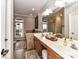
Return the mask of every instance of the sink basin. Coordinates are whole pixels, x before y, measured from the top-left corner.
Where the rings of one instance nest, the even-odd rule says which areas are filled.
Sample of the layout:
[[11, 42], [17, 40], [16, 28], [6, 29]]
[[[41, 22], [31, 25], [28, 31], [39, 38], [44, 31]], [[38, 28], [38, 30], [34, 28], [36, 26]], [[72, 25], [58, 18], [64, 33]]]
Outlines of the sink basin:
[[78, 50], [77, 46], [74, 44], [73, 43], [70, 47], [75, 50]]
[[78, 50], [78, 42], [77, 41], [73, 41], [73, 42], [70, 47], [73, 49]]
[[62, 52], [64, 53], [62, 54], [66, 54], [64, 55], [69, 56], [70, 59], [77, 59], [78, 55], [78, 47], [77, 49], [78, 45], [76, 41], [75, 43], [75, 47], [71, 47], [71, 42], [69, 41], [67, 41], [67, 46], [64, 46], [63, 44], [63, 40], [61, 40], [56, 43], [58, 44], [55, 44], [58, 49]]
[[66, 48], [64, 52], [66, 55], [70, 56], [70, 58], [72, 58], [77, 59], [78, 55], [78, 52], [75, 50], [70, 48]]

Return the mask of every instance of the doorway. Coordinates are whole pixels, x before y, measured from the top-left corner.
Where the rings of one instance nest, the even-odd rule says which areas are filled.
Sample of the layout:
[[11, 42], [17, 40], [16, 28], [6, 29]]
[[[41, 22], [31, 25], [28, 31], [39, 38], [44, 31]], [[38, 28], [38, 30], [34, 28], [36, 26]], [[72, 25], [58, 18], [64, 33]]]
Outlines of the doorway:
[[13, 59], [13, 0], [2, 0], [1, 3], [1, 59]]
[[73, 39], [78, 40], [78, 12], [76, 11], [69, 14], [69, 37]]

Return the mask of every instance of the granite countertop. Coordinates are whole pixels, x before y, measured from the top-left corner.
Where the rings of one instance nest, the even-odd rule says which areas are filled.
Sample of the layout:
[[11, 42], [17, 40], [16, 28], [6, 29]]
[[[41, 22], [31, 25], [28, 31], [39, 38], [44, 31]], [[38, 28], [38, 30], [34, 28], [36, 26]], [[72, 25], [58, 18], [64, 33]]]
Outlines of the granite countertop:
[[[63, 44], [64, 38], [60, 39], [59, 37], [57, 41], [53, 41], [49, 40], [44, 37], [43, 38], [41, 33], [36, 34], [38, 33], [35, 33], [34, 36], [36, 37], [42, 42], [54, 51], [58, 54], [65, 59], [78, 59], [78, 50], [75, 50], [70, 47], [71, 43], [71, 42], [68, 38], [67, 41], [67, 46], [64, 46]], [[77, 44], [78, 46], [78, 42], [77, 41], [73, 41]]]

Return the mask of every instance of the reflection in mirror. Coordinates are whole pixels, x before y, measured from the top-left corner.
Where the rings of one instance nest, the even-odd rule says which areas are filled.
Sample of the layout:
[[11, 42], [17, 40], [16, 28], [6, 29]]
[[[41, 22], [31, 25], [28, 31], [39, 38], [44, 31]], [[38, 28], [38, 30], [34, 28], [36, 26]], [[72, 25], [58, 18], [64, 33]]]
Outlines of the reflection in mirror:
[[24, 25], [24, 21], [21, 19], [15, 19], [15, 37], [23, 37], [24, 35], [24, 27], [23, 29]]
[[64, 8], [61, 8], [61, 9], [57, 11], [52, 13], [52, 14], [49, 15], [44, 17], [43, 19], [47, 19], [47, 24], [48, 32], [53, 32], [54, 34], [59, 33], [63, 34], [64, 36], [64, 31], [63, 33], [64, 29]]
[[74, 40], [78, 40], [78, 15], [77, 11], [70, 13], [69, 16], [69, 38], [73, 39]]

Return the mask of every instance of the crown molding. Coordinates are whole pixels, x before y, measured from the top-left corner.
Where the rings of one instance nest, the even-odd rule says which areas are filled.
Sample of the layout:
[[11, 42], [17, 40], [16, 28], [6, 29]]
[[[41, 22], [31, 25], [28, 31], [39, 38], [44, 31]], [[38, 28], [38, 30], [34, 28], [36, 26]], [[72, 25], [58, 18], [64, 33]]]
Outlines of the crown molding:
[[29, 15], [17, 14], [15, 12], [14, 16], [20, 16], [27, 17]]
[[18, 16], [25, 17], [34, 17], [35, 18], [37, 16], [28, 15], [16, 14], [15, 12], [14, 16]]

